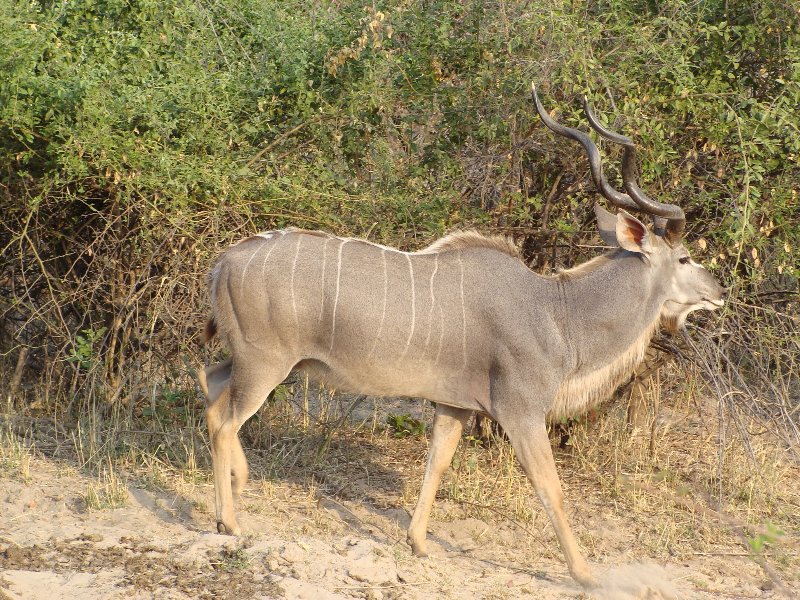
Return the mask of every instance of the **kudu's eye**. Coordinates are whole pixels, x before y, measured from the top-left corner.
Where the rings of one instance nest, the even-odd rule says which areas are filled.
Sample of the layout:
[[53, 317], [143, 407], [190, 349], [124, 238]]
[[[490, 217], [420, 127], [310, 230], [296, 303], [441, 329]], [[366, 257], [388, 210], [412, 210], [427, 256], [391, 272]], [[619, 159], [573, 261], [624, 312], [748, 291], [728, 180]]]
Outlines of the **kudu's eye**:
[[691, 259], [689, 256], [685, 256], [680, 258], [679, 259], [679, 263], [685, 265], [690, 263]]

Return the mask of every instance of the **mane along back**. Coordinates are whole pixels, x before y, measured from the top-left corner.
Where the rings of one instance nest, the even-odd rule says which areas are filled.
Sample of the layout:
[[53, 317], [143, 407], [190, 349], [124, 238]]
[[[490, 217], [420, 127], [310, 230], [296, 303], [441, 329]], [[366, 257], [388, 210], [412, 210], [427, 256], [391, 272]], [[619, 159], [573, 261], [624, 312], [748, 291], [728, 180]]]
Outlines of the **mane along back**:
[[[413, 254], [432, 254], [472, 248], [487, 248], [495, 250], [515, 258], [520, 258], [520, 252], [511, 238], [501, 235], [484, 235], [474, 230], [465, 230], [452, 232]], [[340, 237], [327, 232], [293, 227], [288, 227], [282, 230], [272, 230], [259, 233], [235, 243], [230, 247], [240, 249], [249, 244], [271, 238], [273, 235], [291, 233], [331, 239], [349, 240], [395, 251], [401, 251], [396, 248], [387, 247], [381, 244], [358, 238]]]
[[502, 235], [485, 236], [473, 230], [468, 230], [464, 231], [456, 231], [436, 241], [429, 246], [418, 252], [422, 254], [442, 253], [447, 251], [481, 247], [493, 249], [516, 258], [520, 258], [520, 254], [519, 250], [511, 239]]

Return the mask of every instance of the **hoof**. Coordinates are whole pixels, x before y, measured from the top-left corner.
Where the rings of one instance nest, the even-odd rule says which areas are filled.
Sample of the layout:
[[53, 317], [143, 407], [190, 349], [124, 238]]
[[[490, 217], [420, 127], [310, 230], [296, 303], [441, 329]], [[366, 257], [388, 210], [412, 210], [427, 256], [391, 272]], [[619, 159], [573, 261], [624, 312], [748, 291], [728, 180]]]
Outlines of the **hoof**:
[[233, 527], [228, 527], [221, 521], [217, 521], [217, 530], [219, 534], [237, 536], [241, 534], [240, 528], [236, 525]]
[[412, 550], [412, 554], [416, 557], [420, 558], [424, 558], [428, 556], [427, 548], [422, 544], [418, 544], [414, 543], [409, 540], [408, 542]]
[[596, 589], [600, 586], [599, 585], [598, 581], [594, 579], [591, 575], [587, 573], [583, 573], [579, 575], [573, 573], [572, 575], [573, 579], [579, 583], [586, 591]]

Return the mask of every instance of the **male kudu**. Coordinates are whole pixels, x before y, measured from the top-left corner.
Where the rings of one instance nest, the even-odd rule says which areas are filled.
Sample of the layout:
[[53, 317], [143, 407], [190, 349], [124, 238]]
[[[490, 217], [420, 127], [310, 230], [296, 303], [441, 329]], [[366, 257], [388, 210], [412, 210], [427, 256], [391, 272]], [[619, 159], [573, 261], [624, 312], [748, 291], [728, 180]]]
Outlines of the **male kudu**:
[[572, 576], [583, 585], [592, 586], [592, 578], [565, 516], [562, 492], [546, 430], [546, 420], [580, 413], [606, 397], [631, 374], [659, 325], [679, 329], [690, 311], [722, 306], [724, 290], [704, 268], [692, 261], [681, 242], [685, 218], [679, 207], [650, 200], [633, 181], [634, 156], [632, 140], [601, 128], [585, 103], [587, 118], [600, 135], [625, 146], [623, 175], [627, 195], [613, 190], [603, 177], [597, 148], [585, 133], [556, 124], [543, 109], [533, 88], [537, 111], [548, 127], [581, 143], [589, 156], [593, 178], [604, 196], [618, 206], [641, 210], [655, 217], [654, 231], [623, 210], [615, 215], [596, 207], [600, 236], [615, 249], [578, 267], [548, 277], [535, 274], [523, 264], [509, 240], [466, 232], [451, 234], [418, 253], [406, 253], [360, 240], [295, 229], [262, 233], [234, 245], [221, 256], [209, 277], [213, 314], [205, 332], [208, 339], [218, 331], [231, 350], [231, 358], [201, 371], [198, 379], [208, 402], [207, 417], [212, 451], [218, 531], [240, 534], [232, 503], [247, 478], [247, 463], [237, 434], [243, 423], [257, 411], [272, 390], [296, 369], [340, 389], [371, 395], [424, 397], [437, 403], [421, 493], [407, 533], [414, 555], [425, 556], [428, 517], [443, 472], [448, 468], [468, 416], [477, 410], [501, 424], [554, 527]]

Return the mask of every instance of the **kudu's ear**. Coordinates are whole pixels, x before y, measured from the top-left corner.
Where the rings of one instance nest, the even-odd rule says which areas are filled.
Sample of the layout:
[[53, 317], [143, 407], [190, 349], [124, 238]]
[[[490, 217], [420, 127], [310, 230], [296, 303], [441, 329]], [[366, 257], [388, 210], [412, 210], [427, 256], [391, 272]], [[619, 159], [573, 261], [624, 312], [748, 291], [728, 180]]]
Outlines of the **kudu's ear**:
[[653, 249], [650, 234], [646, 226], [636, 218], [623, 210], [617, 214], [616, 225], [616, 236], [617, 244], [626, 250], [647, 255], [651, 253]]
[[598, 204], [594, 204], [594, 208], [596, 216], [599, 235], [604, 243], [610, 246], [615, 247], [619, 246], [616, 230], [617, 224], [617, 219], [615, 215]]

